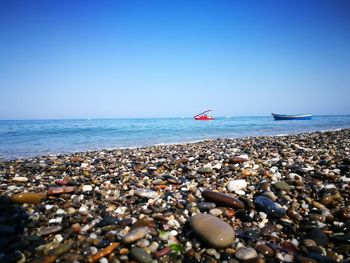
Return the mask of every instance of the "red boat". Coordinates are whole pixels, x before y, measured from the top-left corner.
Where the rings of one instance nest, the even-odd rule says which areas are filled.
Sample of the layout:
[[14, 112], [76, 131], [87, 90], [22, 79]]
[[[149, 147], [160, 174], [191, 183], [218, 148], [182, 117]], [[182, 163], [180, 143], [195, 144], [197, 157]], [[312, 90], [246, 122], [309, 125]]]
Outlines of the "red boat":
[[207, 113], [212, 111], [213, 110], [209, 110], [205, 111], [201, 113], [194, 116], [194, 119], [197, 120], [214, 120], [215, 118], [207, 114]]

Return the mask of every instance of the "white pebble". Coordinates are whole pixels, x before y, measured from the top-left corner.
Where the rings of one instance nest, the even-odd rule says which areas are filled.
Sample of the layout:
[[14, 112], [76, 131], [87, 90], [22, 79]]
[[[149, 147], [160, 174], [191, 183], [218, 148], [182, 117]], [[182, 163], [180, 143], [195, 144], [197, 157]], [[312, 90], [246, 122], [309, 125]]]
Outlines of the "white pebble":
[[61, 224], [63, 219], [63, 217], [58, 217], [55, 219], [56, 223]]
[[63, 215], [67, 213], [62, 209], [57, 209], [56, 214], [57, 215]]
[[93, 190], [93, 187], [90, 185], [83, 185], [82, 190], [84, 192], [88, 192]]
[[102, 263], [108, 263], [109, 262], [107, 258], [104, 257], [100, 259], [99, 262]]
[[79, 213], [86, 216], [87, 215], [89, 214], [88, 207], [84, 205], [82, 205], [79, 209]]
[[54, 241], [60, 242], [64, 240], [63, 239], [62, 235], [58, 234], [56, 236], [55, 234]]
[[246, 180], [242, 179], [239, 179], [235, 180], [230, 180], [228, 183], [227, 187], [228, 191], [233, 192], [233, 191], [246, 189], [247, 185], [247, 184]]
[[55, 205], [49, 205], [49, 204], [45, 206], [45, 209], [48, 210], [52, 209], [54, 206]]
[[262, 220], [267, 218], [267, 214], [263, 212], [259, 212], [259, 215]]

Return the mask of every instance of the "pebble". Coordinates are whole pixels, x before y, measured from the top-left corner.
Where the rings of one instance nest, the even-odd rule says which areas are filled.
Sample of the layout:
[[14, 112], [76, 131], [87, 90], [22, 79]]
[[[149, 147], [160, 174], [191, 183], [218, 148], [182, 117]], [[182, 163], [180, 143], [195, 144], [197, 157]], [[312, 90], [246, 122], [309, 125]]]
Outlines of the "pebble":
[[65, 194], [74, 193], [76, 191], [76, 187], [72, 186], [63, 186], [61, 187], [52, 187], [48, 189], [47, 194], [50, 195], [54, 195]]
[[282, 217], [286, 214], [286, 210], [285, 209], [280, 207], [274, 202], [270, 199], [263, 196], [257, 196], [259, 197], [255, 198], [254, 202], [258, 210], [263, 212], [266, 213], [269, 218], [278, 218]]
[[201, 168], [200, 168], [196, 171], [200, 174], [211, 174], [213, 171], [214, 170], [210, 167], [203, 167]]
[[235, 257], [240, 260], [249, 260], [257, 257], [258, 255], [256, 250], [250, 247], [240, 247], [235, 254]]
[[235, 237], [235, 233], [231, 226], [227, 223], [214, 216], [207, 214], [198, 214], [190, 218], [190, 224], [193, 230], [202, 240], [208, 244], [213, 247], [227, 247], [233, 243]]
[[91, 185], [83, 185], [82, 187], [82, 191], [85, 192], [90, 192], [94, 189], [93, 188]]
[[214, 204], [221, 205], [227, 207], [235, 208], [240, 209], [244, 208], [244, 203], [238, 199], [228, 195], [222, 193], [206, 190], [202, 192], [202, 195], [206, 201], [210, 201], [216, 203]]
[[210, 214], [217, 217], [223, 214], [223, 211], [221, 209], [217, 208], [212, 208], [214, 209], [210, 209], [209, 212]]
[[197, 204], [197, 207], [201, 210], [199, 211], [205, 212], [210, 210], [211, 209], [216, 207], [216, 204], [212, 202], [201, 202]]
[[137, 262], [144, 263], [150, 263], [154, 260], [152, 258], [144, 249], [136, 247], [133, 247], [130, 251], [131, 257], [137, 261]]
[[124, 244], [129, 244], [134, 242], [143, 238], [148, 234], [149, 230], [149, 228], [147, 227], [138, 227], [133, 229], [130, 232], [124, 236], [122, 240]]
[[45, 227], [41, 228], [38, 233], [39, 235], [44, 236], [59, 232], [62, 230], [62, 226], [58, 225], [57, 226], [53, 226]]
[[88, 263], [92, 263], [97, 261], [107, 255], [111, 254], [120, 244], [118, 242], [114, 242], [102, 250], [95, 254], [89, 257], [87, 260]]
[[18, 177], [14, 177], [12, 180], [12, 182], [19, 183], [24, 183], [28, 181], [29, 179], [27, 177], [23, 177], [19, 176]]
[[11, 200], [16, 203], [21, 204], [27, 203], [30, 204], [39, 204], [43, 201], [42, 200], [47, 198], [47, 194], [45, 193], [19, 193], [21, 194], [16, 194], [11, 197]]
[[238, 179], [236, 180], [230, 180], [228, 183], [227, 187], [228, 191], [232, 192], [236, 192], [238, 190], [242, 190], [246, 189], [247, 185], [247, 181], [244, 179]]
[[234, 156], [229, 159], [229, 162], [234, 164], [237, 163], [241, 163], [245, 162], [249, 160], [249, 157], [246, 155], [240, 155], [238, 156]]
[[312, 229], [306, 236], [306, 237], [315, 241], [318, 245], [325, 246], [329, 243], [329, 239], [328, 237], [321, 229], [315, 228], [316, 229]]
[[257, 252], [267, 257], [273, 257], [275, 253], [274, 252], [272, 248], [267, 245], [263, 244], [258, 244], [255, 249], [256, 249]]
[[[63, 154], [0, 162], [0, 262], [91, 262], [112, 263], [141, 261], [175, 262], [179, 261], [217, 263], [254, 262], [344, 262], [348, 260], [350, 249], [349, 168], [350, 128], [339, 131], [321, 132], [275, 137], [266, 136], [235, 139], [219, 139], [196, 143], [86, 152], [75, 155]], [[246, 260], [238, 259], [240, 251], [254, 248], [257, 256]], [[149, 230], [139, 236], [138, 229], [144, 227]], [[149, 258], [136, 259], [135, 252]], [[48, 247], [51, 242], [56, 242], [54, 246]], [[112, 244], [121, 239], [121, 244]], [[196, 223], [196, 216], [202, 217]]]
[[89, 213], [89, 209], [86, 205], [82, 205], [79, 209], [79, 213], [82, 215], [87, 216]]
[[145, 189], [139, 189], [135, 190], [135, 195], [139, 196], [139, 197], [151, 199], [155, 199], [159, 197], [159, 194], [156, 192], [151, 190]]
[[289, 184], [288, 184], [285, 182], [277, 182], [273, 185], [277, 190], [289, 192], [290, 191], [290, 187]]

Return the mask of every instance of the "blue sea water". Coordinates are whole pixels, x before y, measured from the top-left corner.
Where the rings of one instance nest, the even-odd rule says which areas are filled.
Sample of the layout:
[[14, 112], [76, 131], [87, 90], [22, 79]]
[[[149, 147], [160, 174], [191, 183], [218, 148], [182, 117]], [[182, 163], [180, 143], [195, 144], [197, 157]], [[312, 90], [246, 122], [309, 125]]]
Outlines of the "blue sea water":
[[277, 135], [293, 134], [304, 132], [332, 130], [342, 128], [350, 128], [350, 115], [343, 116], [315, 116], [310, 120], [299, 120], [275, 121], [271, 116], [261, 117], [242, 117], [218, 118], [213, 121], [196, 121], [192, 118], [157, 118], [123, 119], [62, 120], [6, 120], [0, 121], [0, 159], [11, 159], [43, 155], [115, 148], [150, 146], [151, 145], [190, 142], [199, 140], [221, 138], [236, 138], [250, 136]]

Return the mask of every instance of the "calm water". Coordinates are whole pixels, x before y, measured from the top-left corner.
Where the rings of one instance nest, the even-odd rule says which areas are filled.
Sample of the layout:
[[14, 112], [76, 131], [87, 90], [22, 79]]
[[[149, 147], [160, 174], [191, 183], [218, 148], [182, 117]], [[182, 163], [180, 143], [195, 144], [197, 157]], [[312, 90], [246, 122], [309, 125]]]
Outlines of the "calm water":
[[56, 153], [65, 153], [79, 151], [104, 149], [109, 148], [146, 146], [150, 145], [187, 142], [212, 138], [233, 138], [251, 136], [292, 134], [302, 132], [331, 130], [342, 128], [350, 128], [350, 116], [316, 116], [311, 120], [275, 121], [269, 116], [267, 117], [244, 117], [218, 118], [214, 121], [196, 121], [191, 118], [120, 119], [72, 120], [42, 120], [20, 121], [0, 121], [0, 159], [9, 159]]

